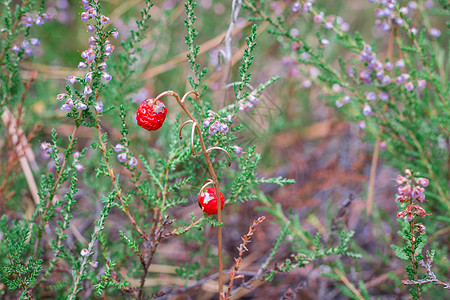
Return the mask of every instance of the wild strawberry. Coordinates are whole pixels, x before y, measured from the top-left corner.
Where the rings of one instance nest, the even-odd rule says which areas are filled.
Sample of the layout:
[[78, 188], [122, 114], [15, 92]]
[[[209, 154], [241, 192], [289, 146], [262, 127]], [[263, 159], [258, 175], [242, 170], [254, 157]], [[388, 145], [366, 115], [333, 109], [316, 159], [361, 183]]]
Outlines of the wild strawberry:
[[[199, 195], [198, 196], [198, 201], [199, 205], [204, 212], [210, 215], [213, 215], [218, 213], [217, 206], [217, 201], [216, 192], [214, 187], [208, 187], [210, 188], [203, 189]], [[221, 209], [223, 209], [224, 205], [224, 197], [222, 193], [220, 193]]]
[[159, 129], [163, 124], [167, 113], [167, 109], [163, 102], [158, 100], [150, 99], [145, 99], [140, 105], [137, 111], [137, 124], [143, 128], [151, 131]]

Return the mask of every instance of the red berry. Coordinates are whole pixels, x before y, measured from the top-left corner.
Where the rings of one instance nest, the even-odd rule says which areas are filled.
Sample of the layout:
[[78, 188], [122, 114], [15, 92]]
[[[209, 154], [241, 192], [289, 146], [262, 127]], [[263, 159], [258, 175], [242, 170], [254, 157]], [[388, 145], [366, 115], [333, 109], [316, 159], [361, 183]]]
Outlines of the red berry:
[[[217, 201], [216, 192], [214, 187], [210, 187], [202, 190], [198, 197], [198, 201], [199, 205], [204, 212], [210, 215], [218, 214], [216, 213], [218, 212], [217, 205]], [[220, 193], [221, 209], [223, 209], [224, 205], [224, 197], [222, 193]]]
[[158, 100], [150, 99], [145, 99], [140, 105], [137, 111], [137, 115], [136, 119], [139, 126], [150, 131], [158, 130], [163, 124], [167, 113], [167, 109], [163, 102]]

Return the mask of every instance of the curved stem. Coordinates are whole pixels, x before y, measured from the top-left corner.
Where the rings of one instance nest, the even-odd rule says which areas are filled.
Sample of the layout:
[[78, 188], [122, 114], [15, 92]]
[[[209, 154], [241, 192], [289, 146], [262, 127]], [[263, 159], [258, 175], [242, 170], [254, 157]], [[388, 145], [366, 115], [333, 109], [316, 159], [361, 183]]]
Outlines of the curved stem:
[[211, 152], [213, 150], [220, 150], [226, 153], [228, 157], [229, 161], [228, 162], [228, 167], [232, 166], [231, 165], [231, 158], [229, 153], [224, 148], [220, 147], [211, 147], [207, 149], [207, 153]]
[[193, 122], [192, 120], [188, 120], [184, 122], [181, 126], [179, 132], [179, 139], [182, 139], [182, 135], [181, 134], [182, 130], [184, 127], [186, 125], [190, 123], [194, 123]]

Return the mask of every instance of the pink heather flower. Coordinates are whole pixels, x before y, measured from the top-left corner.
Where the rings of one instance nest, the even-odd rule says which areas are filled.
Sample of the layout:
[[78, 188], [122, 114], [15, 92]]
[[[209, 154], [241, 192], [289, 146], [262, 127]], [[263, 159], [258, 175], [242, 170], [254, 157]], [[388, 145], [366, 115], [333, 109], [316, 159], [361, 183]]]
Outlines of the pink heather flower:
[[400, 212], [397, 214], [397, 218], [403, 219], [405, 217], [405, 213], [404, 212]]
[[358, 127], [362, 130], [366, 128], [366, 124], [365, 121], [361, 121], [358, 123]]
[[412, 10], [416, 9], [417, 7], [417, 3], [415, 1], [411, 1], [408, 3], [408, 7]]
[[33, 55], [34, 54], [34, 50], [30, 48], [29, 49], [25, 49], [24, 53], [27, 55]]
[[389, 100], [389, 95], [388, 93], [383, 91], [384, 92], [380, 92], [379, 94], [379, 98], [383, 101], [385, 101]]
[[101, 17], [101, 24], [105, 25], [109, 23], [110, 19], [107, 17], [103, 15]]
[[384, 75], [385, 75], [383, 70], [380, 70], [376, 72], [376, 76], [378, 80], [382, 81], [383, 77], [384, 79]]
[[384, 66], [385, 70], [392, 70], [393, 68], [393, 64], [390, 62], [386, 62]]
[[125, 162], [127, 158], [127, 154], [125, 151], [124, 153], [120, 153], [117, 157], [120, 162]]
[[415, 205], [416, 213], [419, 217], [424, 218], [427, 214], [425, 210], [421, 207], [417, 205], [416, 207]]
[[418, 184], [423, 187], [427, 187], [429, 184], [429, 179], [425, 178], [419, 178], [417, 181]]
[[408, 7], [404, 7], [406, 6], [402, 7], [399, 9], [399, 10], [400, 13], [404, 14], [408, 14], [409, 12], [409, 11]]
[[110, 81], [112, 78], [113, 77], [109, 74], [105, 72], [102, 74], [102, 76], [105, 80]]
[[395, 179], [397, 184], [400, 185], [406, 183], [407, 179], [404, 177], [400, 175], [397, 175], [399, 176]]
[[41, 26], [44, 24], [44, 21], [42, 17], [38, 16], [35, 22], [36, 25]]
[[70, 84], [74, 84], [76, 81], [77, 77], [75, 76], [69, 76], [68, 79], [68, 83]]
[[74, 105], [75, 109], [77, 109], [86, 110], [87, 108], [87, 107], [84, 103], [80, 102], [78, 102]]
[[94, 8], [90, 8], [87, 12], [90, 18], [91, 17], [95, 17], [97, 16], [97, 12]]
[[404, 22], [403, 19], [399, 18], [396, 18], [395, 21], [396, 24], [400, 26], [403, 25]]
[[294, 28], [292, 28], [289, 32], [292, 37], [296, 37], [300, 34], [299, 33], [298, 29]]
[[46, 13], [45, 12], [42, 16], [42, 18], [43, 18], [45, 22], [47, 22], [51, 21], [51, 17], [50, 14]]
[[441, 35], [441, 31], [439, 29], [435, 28], [431, 28], [429, 31], [430, 35], [434, 37], [439, 37]]
[[337, 108], [341, 108], [343, 105], [343, 103], [339, 100], [338, 99], [335, 103], [335, 104]]
[[375, 93], [374, 92], [370, 92], [366, 94], [366, 99], [369, 101], [375, 101], [377, 97]]
[[115, 46], [110, 44], [109, 44], [105, 46], [105, 52], [110, 54], [111, 53], [114, 51]]
[[51, 144], [47, 142], [42, 142], [40, 146], [41, 150], [46, 151], [48, 153], [52, 151]]
[[352, 68], [350, 66], [347, 70], [347, 74], [350, 76], [353, 76], [355, 72], [356, 71]]
[[418, 80], [417, 83], [417, 87], [421, 89], [424, 89], [426, 86], [426, 81], [424, 80]]
[[84, 167], [81, 163], [76, 163], [74, 167], [75, 167], [75, 169], [79, 172], [83, 171]]
[[349, 103], [351, 99], [350, 98], [348, 95], [345, 95], [342, 99], [342, 103], [345, 104]]
[[398, 60], [395, 64], [396, 67], [401, 69], [402, 68], [406, 67], [405, 66], [405, 64], [403, 60]]
[[11, 49], [16, 53], [18, 53], [20, 51], [20, 47], [15, 44], [14, 44]]
[[131, 158], [128, 163], [130, 166], [134, 167], [138, 165], [138, 161], [135, 157], [131, 157]]
[[219, 124], [220, 132], [222, 133], [226, 133], [228, 130], [228, 125], [224, 123], [220, 125]]
[[115, 31], [111, 34], [113, 38], [118, 39], [119, 35], [119, 32], [117, 31]]
[[84, 90], [84, 94], [87, 95], [91, 94], [92, 92], [92, 90], [90, 86], [88, 85], [86, 86], [85, 86]]
[[215, 121], [210, 127], [208, 131], [210, 135], [214, 135], [218, 130], [218, 128], [219, 122], [217, 121]]
[[96, 37], [94, 36], [90, 36], [88, 40], [88, 43], [91, 45], [95, 45], [96, 43]]
[[414, 84], [411, 82], [407, 82], [405, 85], [405, 87], [407, 91], [412, 91], [414, 88]]
[[73, 158], [78, 159], [80, 155], [80, 153], [81, 152], [77, 151], [73, 153]]
[[243, 149], [242, 148], [238, 146], [234, 146], [233, 149], [234, 147], [234, 153], [235, 151], [236, 155], [239, 155], [243, 153]]
[[429, 0], [425, 2], [425, 7], [426, 9], [430, 9], [433, 8], [434, 4], [433, 1]]
[[83, 69], [87, 67], [86, 63], [82, 62], [79, 62], [78, 67], [78, 69], [82, 70]]
[[94, 106], [96, 110], [98, 113], [102, 113], [103, 111], [103, 102], [101, 101], [97, 101], [99, 102], [96, 102]]
[[425, 233], [426, 229], [426, 228], [423, 224], [419, 223], [414, 226], [416, 226], [416, 230], [420, 235], [421, 233], [421, 235]]
[[204, 128], [205, 127], [208, 127], [210, 124], [211, 123], [211, 119], [210, 118], [206, 118], [203, 123]]
[[260, 101], [261, 100], [252, 94], [251, 93], [248, 97], [249, 102], [253, 104], [254, 105], [260, 104], [259, 103]]
[[89, 250], [85, 248], [83, 249], [82, 249], [80, 253], [82, 257], [84, 257], [88, 255], [89, 255]]
[[93, 77], [93, 73], [92, 72], [88, 72], [85, 76], [86, 81], [91, 81]]
[[312, 86], [312, 82], [310, 80], [306, 80], [302, 82], [302, 86], [305, 88], [310, 88]]
[[382, 80], [382, 82], [385, 86], [386, 85], [390, 84], [391, 80], [389, 76], [387, 75], [385, 75]]
[[411, 212], [407, 212], [406, 217], [408, 221], [412, 221], [414, 218], [414, 214]]
[[333, 27], [331, 22], [326, 22], [324, 25], [325, 28], [329, 30], [331, 30]]
[[350, 25], [347, 23], [345, 22], [341, 24], [340, 27], [343, 32], [347, 32], [350, 28]]
[[61, 110], [64, 111], [70, 111], [71, 107], [66, 104], [64, 104], [61, 106]]
[[114, 146], [114, 151], [119, 153], [123, 151], [125, 148], [122, 144], [118, 143]]
[[56, 99], [59, 101], [61, 101], [65, 99], [67, 95], [64, 93], [60, 93], [62, 94], [58, 94]]
[[323, 12], [320, 12], [320, 14], [314, 16], [314, 22], [318, 23], [322, 22], [324, 14]]
[[409, 169], [405, 169], [404, 174], [405, 172], [405, 175], [411, 176], [412, 174], [411, 170]]
[[367, 104], [365, 104], [363, 110], [363, 114], [366, 116], [370, 115], [372, 111], [371, 107]]
[[380, 149], [382, 150], [386, 150], [387, 146], [387, 143], [385, 141], [381, 141], [379, 144]]
[[88, 21], [89, 19], [90, 18], [88, 13], [86, 12], [82, 12], [81, 15], [81, 20], [84, 21]]
[[29, 27], [31, 27], [33, 24], [33, 19], [30, 17], [26, 17], [26, 16], [22, 18], [22, 23], [23, 21], [24, 26]]
[[405, 197], [402, 195], [396, 195], [396, 201], [401, 202], [399, 203], [403, 203], [407, 202], [407, 198], [406, 200]]
[[411, 27], [411, 32], [413, 35], [417, 35], [418, 31], [415, 27]]
[[105, 62], [103, 62], [99, 64], [98, 67], [100, 70], [105, 71], [107, 68], [107, 63]]
[[87, 24], [87, 30], [85, 30], [89, 33], [90, 33], [94, 32], [94, 28], [95, 29], [93, 25], [89, 24], [88, 26]]
[[305, 12], [310, 11], [312, 7], [312, 3], [311, 1], [307, 1], [304, 5], [303, 10]]
[[414, 199], [419, 198], [420, 195], [424, 193], [424, 188], [420, 186], [415, 186], [417, 187], [414, 187], [411, 193], [411, 195], [413, 198]]

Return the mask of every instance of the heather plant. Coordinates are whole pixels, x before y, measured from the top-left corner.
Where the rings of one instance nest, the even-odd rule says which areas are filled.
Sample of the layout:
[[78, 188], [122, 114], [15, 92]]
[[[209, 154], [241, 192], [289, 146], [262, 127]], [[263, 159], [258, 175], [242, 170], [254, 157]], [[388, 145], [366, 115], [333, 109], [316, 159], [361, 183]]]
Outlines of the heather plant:
[[[307, 76], [296, 88], [307, 90], [321, 89], [320, 97], [336, 106], [340, 117], [357, 123], [369, 142], [375, 142], [367, 200], [367, 213], [375, 225], [384, 217], [374, 204], [374, 186], [379, 150], [386, 162], [397, 168], [412, 166], [422, 175], [420, 179], [409, 174], [401, 180], [398, 201], [410, 203], [399, 222], [407, 247], [392, 246], [400, 260], [406, 257], [413, 264], [407, 268], [408, 280], [402, 283], [413, 287], [411, 294], [418, 299], [429, 282], [444, 282], [447, 249], [436, 236], [429, 245], [420, 230], [430, 233], [448, 225], [448, 168], [441, 167], [448, 157], [448, 102], [447, 63], [439, 24], [431, 27], [434, 15], [448, 16], [448, 6], [442, 1], [442, 10], [430, 9], [430, 1], [402, 6], [394, 1], [380, 1], [376, 10], [376, 26], [387, 35], [388, 52], [375, 51], [384, 40], [366, 41], [360, 33], [349, 34], [350, 25], [343, 18], [321, 12], [322, 3], [289, 1], [272, 2], [237, 0], [225, 2], [193, 1], [125, 2], [117, 6], [110, 1], [86, 0], [78, 2], [25, 0], [16, 5], [11, 1], [2, 2], [0, 69], [1, 158], [0, 191], [0, 294], [4, 299], [117, 297], [142, 299], [189, 295], [203, 288], [215, 299], [236, 299], [262, 285], [269, 286], [284, 276], [317, 270], [329, 289], [353, 299], [369, 299], [374, 291], [370, 281], [354, 274], [363, 268], [360, 260], [376, 265], [347, 223], [355, 196], [351, 195], [338, 206], [329, 204], [324, 221], [312, 211], [305, 214], [297, 208], [302, 199], [294, 195], [278, 202], [269, 190], [283, 190], [296, 184], [288, 173], [266, 173], [267, 155], [259, 153], [261, 144], [267, 146], [278, 131], [299, 125], [286, 120], [290, 109], [270, 109], [271, 97], [285, 98], [285, 74], [263, 71], [267, 43], [286, 57], [295, 81]], [[424, 186], [439, 218], [418, 224], [413, 213], [422, 218], [426, 211], [411, 202], [422, 199]], [[287, 300], [303, 288], [299, 285], [282, 293]], [[432, 248], [424, 262], [417, 250]], [[334, 59], [338, 42], [345, 57]], [[426, 268], [427, 275], [420, 279], [418, 266]], [[257, 255], [250, 269], [245, 261]], [[211, 12], [222, 13], [221, 23]], [[393, 281], [405, 276], [392, 274]], [[260, 134], [260, 141], [248, 137]], [[259, 119], [269, 120], [260, 126]], [[410, 194], [403, 192], [410, 185]]]

